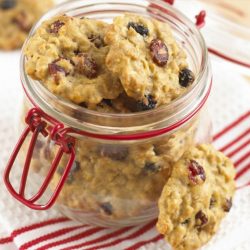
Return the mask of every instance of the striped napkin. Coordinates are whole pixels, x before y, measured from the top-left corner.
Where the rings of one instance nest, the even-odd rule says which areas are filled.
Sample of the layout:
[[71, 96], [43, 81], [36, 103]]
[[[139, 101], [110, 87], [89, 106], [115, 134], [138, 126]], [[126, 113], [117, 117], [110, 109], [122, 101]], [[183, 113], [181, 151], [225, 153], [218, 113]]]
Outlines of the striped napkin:
[[[64, 217], [56, 217], [37, 223], [31, 223], [24, 227], [19, 227], [14, 230], [6, 237], [0, 238], [0, 249], [17, 249], [16, 246], [21, 250], [32, 249], [42, 250], [47, 249], [62, 249], [66, 250], [77, 249], [93, 250], [100, 249], [121, 249], [132, 250], [137, 249], [150, 243], [155, 243], [162, 240], [162, 236], [158, 234], [155, 228], [155, 220], [144, 225], [133, 227], [128, 227], [120, 229], [107, 229], [85, 225], [81, 225]], [[237, 172], [236, 180], [238, 188], [241, 189], [250, 183], [250, 110], [239, 117], [214, 136], [214, 145], [232, 159], [235, 165]], [[166, 249], [169, 247], [166, 244], [165, 248], [161, 249]]]

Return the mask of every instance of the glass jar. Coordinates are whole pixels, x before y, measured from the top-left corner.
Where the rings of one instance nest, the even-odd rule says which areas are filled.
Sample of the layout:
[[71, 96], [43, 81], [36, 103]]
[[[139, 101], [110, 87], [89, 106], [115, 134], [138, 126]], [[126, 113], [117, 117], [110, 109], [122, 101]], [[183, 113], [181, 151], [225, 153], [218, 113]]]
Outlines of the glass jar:
[[[55, 202], [58, 209], [67, 216], [81, 222], [107, 227], [112, 226], [125, 226], [138, 224], [157, 218], [157, 203], [162, 190], [170, 174], [173, 163], [177, 161], [189, 147], [197, 143], [210, 142], [211, 138], [211, 124], [205, 104], [211, 90], [211, 72], [206, 45], [199, 31], [192, 22], [175, 9], [163, 1], [156, 1], [142, 0], [138, 2], [130, 0], [86, 0], [71, 2], [61, 5], [44, 15], [32, 31], [28, 39], [32, 36], [41, 22], [55, 15], [65, 13], [71, 16], [83, 16], [108, 21], [125, 12], [132, 12], [145, 16], [149, 16], [169, 23], [177, 41], [187, 53], [189, 68], [196, 74], [195, 82], [185, 94], [171, 103], [153, 110], [128, 114], [113, 114], [94, 111], [78, 106], [52, 94], [39, 83], [28, 77], [25, 72], [25, 55], [21, 54], [21, 79], [26, 96], [21, 117], [21, 127], [24, 131], [12, 156], [5, 171], [5, 182], [10, 192], [20, 201], [31, 208], [40, 210], [50, 208]], [[10, 173], [18, 154], [18, 165], [24, 166], [18, 191], [11, 185]], [[30, 188], [29, 198], [25, 191]], [[29, 168], [33, 170], [33, 174], [29, 173]]]

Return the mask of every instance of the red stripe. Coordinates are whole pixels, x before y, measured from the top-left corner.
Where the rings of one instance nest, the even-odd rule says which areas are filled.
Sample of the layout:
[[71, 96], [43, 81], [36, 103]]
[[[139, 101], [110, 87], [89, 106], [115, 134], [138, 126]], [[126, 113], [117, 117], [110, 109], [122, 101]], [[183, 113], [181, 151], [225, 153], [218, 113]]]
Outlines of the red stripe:
[[63, 250], [70, 250], [80, 248], [84, 246], [95, 244], [109, 239], [117, 236], [124, 233], [129, 231], [129, 230], [133, 228], [134, 227], [127, 227], [123, 228], [114, 232], [103, 236], [93, 240], [89, 241], [76, 245], [74, 245], [70, 247], [62, 249]]
[[43, 227], [54, 224], [61, 223], [67, 221], [69, 221], [69, 219], [64, 217], [62, 218], [58, 218], [49, 220], [39, 223], [33, 224], [29, 226], [24, 227], [17, 230], [14, 230], [11, 234], [12, 238], [13, 238], [19, 235], [29, 231]]
[[13, 241], [12, 237], [4, 237], [6, 238], [1, 238], [0, 240], [0, 244], [7, 244], [12, 242]]
[[70, 237], [65, 238], [65, 239], [50, 243], [45, 245], [41, 247], [36, 249], [37, 250], [43, 250], [58, 246], [64, 244], [71, 242], [71, 241], [83, 239], [85, 237], [89, 236], [98, 232], [105, 229], [106, 228], [94, 227], [96, 228], [92, 228], [81, 233]]
[[234, 163], [237, 168], [238, 166], [238, 165], [242, 163], [244, 161], [249, 158], [250, 160], [250, 151], [245, 154], [239, 159]]
[[250, 139], [248, 140], [239, 146], [231, 152], [226, 155], [229, 157], [229, 158], [233, 156], [243, 149], [247, 146], [250, 145]]
[[219, 149], [220, 151], [224, 151], [226, 150], [232, 146], [236, 143], [240, 141], [242, 139], [247, 135], [250, 134], [250, 129], [248, 129], [245, 131], [237, 137], [232, 141], [231, 142], [227, 144], [223, 147], [220, 149]]
[[24, 244], [20, 246], [20, 250], [24, 250], [29, 248], [40, 243], [48, 240], [51, 239], [55, 238], [68, 233], [73, 231], [77, 229], [86, 227], [88, 225], [84, 225], [80, 226], [77, 226], [65, 228], [58, 230], [42, 236], [35, 239]]
[[250, 111], [248, 111], [248, 112], [241, 116], [229, 125], [223, 129], [223, 130], [216, 134], [213, 138], [214, 141], [218, 139], [220, 137], [226, 133], [241, 122], [247, 118], [248, 118], [249, 114], [250, 116]]
[[135, 250], [142, 246], [147, 244], [150, 243], [154, 243], [160, 240], [161, 238], [162, 240], [164, 236], [162, 235], [158, 235], [153, 238], [149, 240], [139, 242], [123, 250]]
[[237, 171], [236, 178], [237, 179], [240, 177], [250, 169], [250, 164], [247, 165], [238, 172]]
[[231, 62], [245, 67], [250, 68], [250, 64], [246, 62], [238, 60], [238, 59], [231, 57], [217, 50], [212, 48], [208, 48], [208, 51], [213, 54], [226, 60]]
[[130, 240], [140, 236], [155, 226], [156, 222], [156, 220], [153, 220], [153, 221], [145, 225], [145, 226], [133, 233], [128, 236], [121, 238], [115, 240], [106, 244], [101, 245], [85, 249], [86, 250], [95, 250], [113, 246], [118, 244], [123, 241]]

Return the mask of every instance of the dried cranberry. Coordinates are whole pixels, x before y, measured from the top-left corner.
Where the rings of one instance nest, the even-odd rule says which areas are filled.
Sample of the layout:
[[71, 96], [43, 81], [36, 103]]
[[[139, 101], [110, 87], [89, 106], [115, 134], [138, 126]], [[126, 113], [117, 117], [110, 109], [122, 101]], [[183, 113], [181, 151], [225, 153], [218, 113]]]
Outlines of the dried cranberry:
[[15, 7], [15, 6], [17, 2], [16, 0], [2, 0], [0, 3], [0, 9], [1, 9], [5, 10], [10, 9], [14, 7]]
[[206, 215], [200, 210], [195, 216], [196, 222], [196, 226], [202, 227], [204, 225], [208, 222], [208, 219]]
[[135, 111], [143, 111], [150, 110], [155, 108], [157, 103], [154, 99], [152, 95], [147, 95], [145, 99], [146, 100], [136, 102], [135, 107]]
[[88, 36], [88, 39], [97, 47], [95, 48], [100, 48], [104, 46], [104, 42], [103, 38], [99, 35], [96, 35], [92, 34]]
[[149, 48], [150, 48], [152, 58], [155, 63], [159, 66], [161, 66], [161, 67], [166, 65], [168, 61], [169, 56], [168, 52], [168, 48], [167, 47], [163, 41], [159, 39], [153, 39], [150, 44]]
[[193, 184], [198, 184], [205, 181], [206, 180], [206, 176], [205, 172], [203, 168], [199, 163], [194, 160], [191, 160], [189, 166], [188, 164], [189, 175], [188, 175], [190, 180], [192, 183]]
[[107, 202], [100, 204], [101, 209], [108, 215], [112, 215], [113, 211], [113, 208], [110, 202]]
[[97, 77], [98, 73], [98, 66], [94, 59], [89, 56], [89, 55], [83, 53], [79, 53], [76, 57], [75, 56], [73, 60], [75, 64], [75, 68], [78, 73], [83, 74], [90, 79]]
[[138, 33], [143, 36], [147, 36], [149, 35], [149, 31], [148, 28], [141, 24], [136, 23], [132, 22], [129, 22], [127, 28], [129, 29], [131, 27]]
[[193, 72], [190, 70], [186, 68], [182, 70], [179, 73], [179, 84], [184, 87], [186, 87], [193, 83], [195, 78]]
[[100, 152], [101, 156], [108, 157], [114, 160], [121, 161], [125, 160], [128, 155], [128, 148], [126, 146], [112, 145], [103, 145], [102, 147], [101, 145]]
[[148, 162], [147, 162], [144, 167], [144, 171], [145, 170], [149, 172], [158, 172], [160, 170], [160, 166], [154, 163]]
[[228, 199], [226, 199], [225, 204], [224, 203], [223, 208], [225, 212], [229, 212], [232, 206], [232, 198]]
[[59, 72], [64, 73], [66, 76], [66, 72], [64, 68], [60, 66], [53, 62], [49, 64], [48, 65], [48, 70], [50, 75], [55, 75]]
[[65, 23], [60, 21], [61, 20], [59, 20], [55, 21], [55, 22], [51, 24], [49, 32], [52, 33], [56, 34], [57, 33], [58, 33], [60, 29], [64, 24], [65, 26]]

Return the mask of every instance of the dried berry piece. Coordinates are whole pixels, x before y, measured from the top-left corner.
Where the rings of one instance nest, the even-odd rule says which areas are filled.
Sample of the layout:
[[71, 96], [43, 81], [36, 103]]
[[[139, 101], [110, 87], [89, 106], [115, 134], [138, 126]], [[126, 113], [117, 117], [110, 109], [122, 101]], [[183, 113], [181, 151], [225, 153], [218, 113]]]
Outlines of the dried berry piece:
[[202, 183], [206, 180], [206, 176], [205, 172], [203, 168], [199, 163], [194, 160], [191, 160], [188, 166], [188, 172], [189, 170], [188, 176], [192, 184], [198, 184]]
[[[74, 161], [74, 162], [71, 168], [68, 176], [66, 182], [67, 184], [71, 184], [74, 180], [74, 173], [80, 170], [80, 163], [78, 161]], [[63, 174], [65, 170], [64, 168], [59, 167], [57, 171], [60, 175], [64, 175]]]
[[84, 75], [90, 79], [97, 77], [98, 73], [98, 68], [97, 64], [93, 58], [92, 58], [88, 55], [84, 53], [79, 53], [72, 59], [75, 64], [75, 68], [77, 72]]
[[112, 104], [112, 100], [108, 99], [103, 99], [102, 102], [111, 107], [114, 106]]
[[88, 39], [97, 47], [95, 48], [100, 48], [104, 46], [104, 42], [103, 38], [99, 35], [96, 35], [92, 34], [88, 36]]
[[100, 204], [101, 209], [106, 213], [104, 214], [111, 215], [112, 215], [113, 211], [113, 208], [110, 202], [107, 202]]
[[144, 171], [145, 170], [149, 172], [159, 172], [160, 168], [160, 166], [156, 164], [151, 162], [147, 162], [144, 167]]
[[186, 87], [192, 84], [193, 83], [195, 78], [193, 72], [190, 70], [186, 68], [182, 70], [179, 73], [179, 83], [182, 87]]
[[22, 11], [18, 13], [12, 21], [19, 27], [22, 31], [27, 32], [31, 29], [32, 25], [28, 19], [28, 18], [25, 12]]
[[191, 219], [189, 218], [187, 219], [180, 224], [185, 225], [186, 225], [190, 223]]
[[195, 216], [196, 224], [196, 226], [201, 227], [205, 225], [208, 221], [208, 219], [206, 215], [200, 210]]
[[80, 170], [80, 162], [76, 161], [75, 160], [71, 168], [70, 173], [74, 173]]
[[232, 206], [232, 198], [228, 199], [226, 199], [225, 204], [224, 203], [223, 208], [225, 212], [229, 212]]
[[60, 21], [61, 20], [58, 20], [56, 21], [50, 25], [50, 30], [49, 31], [50, 33], [54, 33], [55, 34], [59, 32], [60, 28], [64, 25], [65, 25], [65, 23]]
[[138, 33], [143, 36], [147, 36], [149, 35], [149, 31], [148, 28], [141, 24], [136, 23], [132, 22], [129, 22], [127, 28], [129, 29], [131, 27]]
[[0, 9], [1, 9], [5, 10], [10, 9], [14, 7], [15, 7], [15, 6], [17, 2], [16, 0], [2, 0], [0, 3]]
[[58, 74], [56, 73], [59, 73], [60, 72], [65, 74], [66, 76], [66, 72], [64, 68], [60, 66], [53, 62], [49, 64], [48, 65], [48, 70], [49, 74], [54, 76]]
[[86, 102], [81, 102], [80, 104], [79, 102], [79, 106], [83, 107], [84, 108], [88, 108], [88, 104], [87, 106]]
[[155, 108], [157, 103], [154, 99], [152, 95], [145, 96], [145, 99], [142, 101], [140, 101], [136, 102], [135, 109], [135, 111], [143, 111], [150, 110]]
[[103, 145], [100, 149], [100, 155], [104, 157], [108, 157], [114, 160], [121, 161], [125, 160], [128, 155], [129, 152], [127, 147], [126, 146], [116, 145]]
[[150, 44], [149, 48], [150, 48], [152, 58], [155, 63], [159, 66], [161, 66], [161, 67], [166, 65], [168, 61], [169, 56], [168, 52], [168, 48], [167, 47], [163, 41], [159, 39], [153, 39]]
[[143, 111], [150, 110], [155, 108], [157, 103], [154, 99], [152, 95], [145, 95], [145, 98], [144, 96], [143, 100], [138, 101], [133, 98], [128, 96], [124, 93], [119, 96], [122, 101], [122, 102], [126, 108], [130, 110], [132, 112], [138, 112]]

